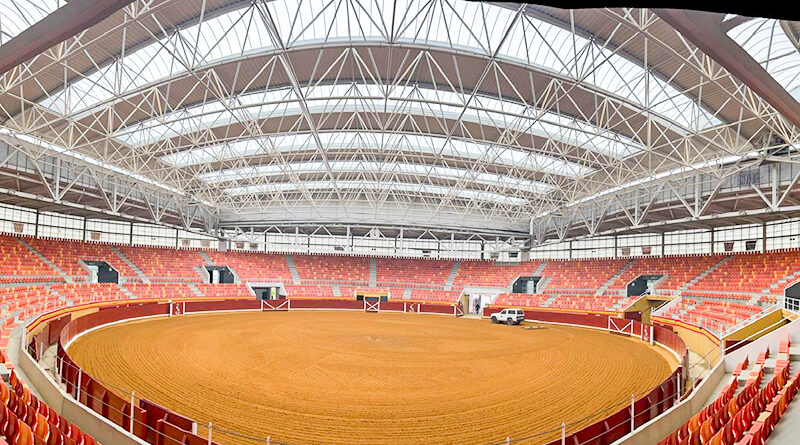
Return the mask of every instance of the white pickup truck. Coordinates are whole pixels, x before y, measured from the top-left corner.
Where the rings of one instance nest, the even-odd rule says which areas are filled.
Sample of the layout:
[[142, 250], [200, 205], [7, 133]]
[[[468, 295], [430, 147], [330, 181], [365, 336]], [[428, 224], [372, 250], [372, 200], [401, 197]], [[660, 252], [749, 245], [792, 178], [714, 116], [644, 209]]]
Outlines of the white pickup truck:
[[524, 321], [525, 316], [523, 309], [504, 309], [499, 312], [495, 313], [491, 315], [491, 320], [493, 324], [501, 323], [505, 323], [509, 325], [519, 324]]

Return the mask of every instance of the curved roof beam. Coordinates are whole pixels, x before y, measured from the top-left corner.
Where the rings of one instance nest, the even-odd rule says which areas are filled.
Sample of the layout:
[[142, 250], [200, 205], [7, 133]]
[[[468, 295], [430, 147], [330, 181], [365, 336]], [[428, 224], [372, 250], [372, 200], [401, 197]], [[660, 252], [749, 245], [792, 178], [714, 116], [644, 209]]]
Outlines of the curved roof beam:
[[[333, 2], [304, 2], [297, 6], [299, 22], [290, 22], [288, 17], [276, 23], [287, 49], [294, 50], [306, 45], [334, 47], [348, 41], [350, 45], [409, 45], [456, 52], [484, 59], [496, 54], [497, 61], [509, 62], [541, 70], [579, 84], [589, 85], [603, 92], [641, 106], [644, 102], [643, 79], [647, 74], [641, 67], [589, 40], [574, 36], [568, 31], [527, 16], [522, 20], [512, 21], [514, 13], [503, 8], [457, 1], [442, 7], [442, 3], [412, 0], [395, 6], [400, 19], [391, 30], [377, 6], [369, 5], [370, 11], [360, 10], [361, 5], [346, 5], [339, 8], [327, 7]], [[64, 91], [42, 101], [53, 109], [70, 115], [141, 87], [190, 70], [195, 71], [230, 57], [281, 50], [259, 40], [268, 35], [266, 22], [260, 19], [259, 9], [275, 10], [283, 7], [275, 1], [224, 14], [183, 30], [126, 56], [116, 63], [70, 84], [70, 101], [64, 101]], [[702, 110], [690, 113], [685, 111], [695, 106], [691, 99], [655, 77], [650, 82], [650, 110], [678, 124], [689, 114], [704, 114]], [[523, 44], [500, 44], [503, 26], [509, 26], [509, 39]], [[216, 41], [205, 41], [209, 33], [222, 36]], [[123, 80], [108, 79], [111, 72]], [[260, 26], [264, 27], [264, 33], [254, 32]], [[687, 128], [688, 121], [676, 125]], [[352, 22], [358, 23], [359, 27], [347, 26]]]
[[[443, 196], [452, 195], [459, 199], [511, 206], [523, 206], [529, 201], [525, 199], [486, 191], [481, 190], [463, 189], [454, 191], [452, 187], [429, 184], [410, 183], [393, 181], [337, 181], [337, 188], [361, 191], [370, 191], [379, 193], [390, 192], [396, 192], [396, 196], [406, 196], [416, 199], [418, 194]], [[286, 192], [298, 192], [297, 186], [292, 183], [269, 183], [264, 184], [233, 187], [223, 190], [226, 195], [237, 197], [264, 194], [272, 194]], [[334, 185], [329, 181], [307, 181], [304, 185], [307, 190], [334, 190]]]
[[[297, 174], [313, 176], [326, 172], [328, 167], [347, 180], [346, 175], [370, 177], [379, 181], [398, 176], [418, 178], [423, 183], [431, 179], [450, 181], [466, 179], [470, 185], [474, 184], [484, 186], [496, 193], [510, 196], [541, 195], [552, 191], [554, 186], [516, 176], [486, 172], [476, 172], [461, 168], [396, 161], [345, 161], [331, 161], [328, 166], [319, 161], [293, 162], [289, 167]], [[263, 165], [243, 167], [210, 172], [199, 175], [199, 179], [209, 184], [225, 188], [239, 185], [243, 183], [248, 185], [266, 182], [272, 184], [280, 182], [273, 179], [283, 177], [284, 173], [277, 165]]]
[[779, 82], [774, 79], [764, 67], [752, 58], [748, 52], [727, 36], [721, 26], [723, 15], [705, 12], [662, 9], [654, 9], [655, 13], [663, 20], [677, 30], [696, 46], [744, 83], [783, 115], [794, 127], [800, 127], [800, 104], [783, 87]]
[[[49, 7], [26, 2], [4, 0], [0, 5], [0, 16], [10, 15], [10, 21], [12, 27], [23, 20], [34, 23], [14, 36], [8, 41], [4, 42], [0, 38], [0, 76], [27, 60], [99, 23], [134, 0], [72, 0], [68, 3], [60, 1], [47, 3], [62, 5], [45, 16], [41, 16]], [[20, 27], [7, 32], [9, 25], [4, 24], [4, 29], [0, 28], [2, 34], [10, 35], [20, 30]]]
[[726, 34], [740, 46], [757, 62], [790, 94], [796, 99], [800, 96], [800, 46], [797, 35], [797, 26], [789, 22], [770, 19], [751, 19], [730, 29]]
[[[533, 152], [495, 145], [477, 143], [473, 141], [451, 138], [445, 149], [441, 149], [445, 141], [443, 137], [408, 133], [371, 133], [362, 131], [354, 132], [321, 132], [320, 136], [329, 152], [345, 152], [343, 157], [352, 159], [352, 155], [361, 153], [365, 159], [431, 157], [435, 159], [441, 157], [455, 163], [461, 161], [466, 163], [487, 160], [493, 165], [498, 165], [520, 171], [539, 172], [577, 179], [593, 173], [592, 169], [554, 157], [545, 156]], [[210, 164], [215, 170], [220, 166], [240, 164], [242, 160], [269, 155], [261, 142], [251, 139], [242, 139], [216, 145], [202, 146], [160, 157], [164, 162], [177, 167], [203, 167]], [[272, 143], [281, 152], [302, 154], [314, 150], [307, 134], [271, 135]]]
[[[416, 87], [395, 87], [391, 95], [382, 94], [378, 85], [351, 85], [329, 86], [311, 88], [305, 98], [310, 107], [329, 114], [341, 112], [347, 107], [375, 113], [453, 115], [462, 110], [461, 118], [485, 125], [496, 126], [508, 130], [529, 132], [545, 138], [552, 138], [611, 157], [625, 157], [643, 150], [640, 143], [618, 134], [559, 114], [553, 111], [534, 108], [486, 97], [476, 97], [471, 106], [464, 108], [463, 104], [469, 98], [465, 95]], [[225, 124], [225, 111], [219, 102], [212, 101], [145, 121], [117, 131], [114, 137], [132, 146], [149, 145], [173, 136], [177, 136]], [[258, 93], [237, 96], [237, 101], [241, 106], [234, 108], [237, 112], [246, 108], [255, 111], [256, 117], [293, 114], [284, 92], [280, 91], [276, 94]]]

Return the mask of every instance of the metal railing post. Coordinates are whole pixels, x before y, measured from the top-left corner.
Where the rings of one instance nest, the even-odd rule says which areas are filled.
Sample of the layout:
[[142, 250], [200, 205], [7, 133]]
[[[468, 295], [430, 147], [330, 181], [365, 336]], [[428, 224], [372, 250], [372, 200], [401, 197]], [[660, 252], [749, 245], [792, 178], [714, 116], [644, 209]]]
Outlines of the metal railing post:
[[76, 395], [76, 399], [79, 404], [80, 402], [81, 383], [82, 377], [82, 369], [79, 368], [79, 371], [77, 380]]
[[561, 443], [562, 445], [566, 445], [565, 422], [564, 424], [562, 421], [561, 430]]
[[631, 431], [632, 433], [635, 429], [635, 398], [634, 394], [631, 394]]
[[131, 391], [130, 404], [130, 413], [129, 432], [132, 436], [133, 435], [134, 415], [135, 391]]
[[209, 422], [208, 427], [208, 445], [212, 445], [212, 422]]

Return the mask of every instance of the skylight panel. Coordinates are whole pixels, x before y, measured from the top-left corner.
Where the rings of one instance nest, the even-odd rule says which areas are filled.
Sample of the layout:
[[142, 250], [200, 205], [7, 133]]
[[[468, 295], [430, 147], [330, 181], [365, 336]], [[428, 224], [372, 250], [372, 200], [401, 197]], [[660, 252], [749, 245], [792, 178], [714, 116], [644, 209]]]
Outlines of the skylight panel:
[[[643, 106], [645, 102], [645, 69], [601, 45], [573, 34], [569, 31], [525, 15], [517, 19], [515, 11], [484, 3], [458, 1], [442, 2], [411, 0], [360, 2], [278, 0], [262, 4], [256, 4], [209, 19], [200, 24], [188, 27], [130, 54], [108, 67], [75, 82], [64, 91], [42, 101], [43, 105], [65, 114], [92, 112], [98, 104], [153, 82], [232, 57], [275, 50], [264, 20], [265, 7], [276, 24], [281, 44], [288, 47], [343, 41], [387, 41], [391, 36], [398, 42], [444, 47], [486, 56], [497, 54], [499, 58], [525, 64], [594, 86]], [[649, 107], [654, 112], [685, 127], [714, 125], [720, 122], [688, 97], [670, 86], [651, 78], [651, 95], [661, 95], [666, 97], [649, 101]], [[510, 26], [510, 34], [503, 44], [503, 37]], [[189, 50], [196, 41], [197, 52]]]
[[[64, 114], [92, 112], [97, 105], [114, 97], [169, 77], [189, 72], [188, 70], [233, 56], [245, 55], [258, 50], [267, 50], [272, 47], [267, 28], [260, 16], [252, 6], [244, 10], [235, 10], [178, 31], [131, 53], [94, 73], [71, 83], [68, 88], [41, 101], [42, 105]], [[196, 45], [194, 50], [188, 49]]]
[[533, 193], [545, 193], [551, 191], [553, 187], [544, 183], [503, 175], [486, 172], [474, 172], [464, 169], [441, 166], [392, 162], [334, 161], [327, 164], [320, 161], [292, 163], [286, 166], [275, 164], [271, 164], [224, 170], [202, 174], [198, 178], [209, 184], [217, 184], [231, 181], [246, 180], [257, 178], [264, 178], [268, 180], [272, 177], [285, 175], [285, 171], [290, 171], [297, 174], [320, 173], [327, 172], [328, 167], [332, 171], [337, 173], [346, 172], [363, 172], [373, 174], [395, 174], [419, 177], [432, 177], [450, 180], [464, 180], [473, 183], [513, 190], [521, 190]]
[[48, 15], [66, 4], [66, 0], [0, 0], [0, 45], [5, 43], [44, 18]]
[[[451, 195], [461, 198], [508, 205], [525, 205], [528, 201], [524, 199], [481, 190], [454, 190], [448, 187], [424, 184], [412, 184], [399, 182], [355, 181], [336, 181], [335, 188], [347, 190], [360, 189], [376, 192], [390, 191], [395, 192], [404, 192], [416, 196], [420, 194]], [[225, 189], [223, 192], [230, 196], [237, 196], [284, 192], [293, 192], [300, 191], [294, 183], [274, 183], [268, 184], [250, 185]], [[309, 181], [302, 184], [303, 188], [310, 190], [334, 190], [334, 184], [329, 181]]]
[[[395, 87], [387, 99], [377, 85], [338, 85], [309, 88], [305, 95], [310, 111], [322, 113], [355, 112], [387, 112], [459, 119], [483, 125], [492, 125], [566, 143], [615, 158], [622, 158], [642, 152], [641, 145], [626, 137], [576, 119], [510, 102], [486, 97], [476, 97], [466, 111], [462, 106], [468, 99], [467, 95], [413, 87]], [[275, 117], [300, 116], [302, 111], [296, 97], [289, 89], [253, 93], [240, 96], [232, 114], [219, 103], [214, 101], [191, 107], [121, 129], [116, 137], [119, 141], [136, 147], [154, 143], [158, 141], [236, 122]]]
[[516, 23], [505, 45], [501, 49], [499, 57], [545, 68], [559, 74], [597, 87], [642, 106], [648, 107], [654, 112], [687, 128], [704, 128], [722, 123], [719, 119], [697, 105], [691, 98], [654, 76], [650, 77], [650, 96], [648, 101], [645, 78], [648, 74], [641, 66], [616, 53], [611, 49], [564, 29], [529, 16], [525, 17]]
[[757, 18], [745, 22], [731, 29], [727, 34], [732, 39], [744, 49], [755, 60], [788, 92], [793, 95], [796, 99], [800, 100], [800, 54], [783, 30], [778, 20], [762, 18]]
[[[326, 150], [340, 150], [350, 148], [363, 148], [377, 150], [418, 153], [426, 155], [436, 155], [440, 153], [445, 156], [508, 166], [531, 171], [536, 171], [574, 178], [582, 177], [592, 173], [593, 169], [571, 162], [539, 154], [501, 146], [481, 144], [470, 141], [423, 135], [408, 135], [388, 133], [382, 134], [381, 141], [365, 133], [353, 132], [321, 132], [319, 137]], [[161, 157], [164, 162], [179, 167], [237, 159], [243, 157], [275, 152], [284, 154], [304, 150], [316, 150], [315, 141], [307, 134], [283, 136], [271, 136], [261, 140], [250, 139], [210, 146], [199, 147]]]

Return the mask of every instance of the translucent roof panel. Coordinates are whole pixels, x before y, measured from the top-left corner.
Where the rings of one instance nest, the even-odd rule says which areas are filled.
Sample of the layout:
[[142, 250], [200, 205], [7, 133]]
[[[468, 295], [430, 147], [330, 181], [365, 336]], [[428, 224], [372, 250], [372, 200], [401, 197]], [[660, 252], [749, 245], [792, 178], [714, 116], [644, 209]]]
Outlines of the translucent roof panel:
[[[304, 89], [304, 96], [310, 111], [320, 113], [356, 112], [410, 114], [434, 117], [444, 117], [493, 126], [557, 141], [615, 158], [622, 158], [641, 152], [642, 146], [629, 138], [574, 118], [512, 102], [479, 96], [474, 99], [468, 109], [463, 110], [469, 96], [462, 94], [415, 87], [394, 87], [386, 96], [378, 85], [351, 85], [322, 86]], [[300, 101], [288, 88], [240, 95], [227, 109], [220, 101], [210, 101], [138, 123], [118, 130], [115, 137], [121, 142], [136, 147], [154, 143], [169, 138], [241, 121], [301, 115]]]
[[728, 36], [749, 53], [753, 59], [760, 63], [769, 74], [794, 97], [800, 101], [800, 54], [782, 28], [778, 20], [771, 19], [757, 18], [745, 22], [728, 31]]
[[[446, 195], [452, 195], [460, 198], [507, 205], [525, 205], [528, 201], [524, 199], [485, 191], [473, 190], [455, 190], [450, 187], [422, 184], [411, 184], [400, 182], [384, 181], [336, 181], [335, 187], [331, 181], [310, 181], [302, 183], [303, 188], [310, 190], [332, 190], [336, 188], [343, 190], [366, 190], [378, 193], [385, 192], [405, 193], [415, 197], [421, 194]], [[236, 196], [285, 192], [296, 192], [301, 191], [296, 184], [288, 183], [276, 183], [274, 184], [263, 184], [229, 188], [222, 191], [228, 195]]]
[[[266, 26], [253, 6], [243, 10], [236, 10], [213, 18], [196, 25], [181, 29], [158, 41], [128, 54], [104, 68], [74, 82], [66, 89], [43, 100], [41, 104], [55, 111], [70, 114], [82, 111], [88, 112], [99, 103], [173, 75], [184, 73], [188, 70], [230, 57], [248, 54], [258, 50], [269, 50], [272, 46]], [[191, 50], [186, 47], [190, 41], [193, 46]]]
[[466, 182], [484, 185], [506, 190], [517, 190], [530, 193], [546, 193], [553, 190], [552, 186], [543, 183], [510, 176], [486, 172], [476, 172], [464, 169], [433, 165], [393, 162], [337, 161], [326, 163], [320, 161], [291, 163], [287, 165], [273, 164], [223, 170], [199, 175], [200, 179], [210, 184], [259, 178], [268, 180], [272, 177], [285, 175], [288, 170], [296, 174], [317, 173], [325, 173], [329, 168], [332, 172], [339, 173], [345, 172], [362, 173], [370, 175], [395, 175], [413, 176], [423, 178], [437, 178], [449, 180], [462, 180]]
[[[594, 172], [593, 169], [560, 159], [496, 145], [489, 145], [441, 137], [387, 133], [335, 132], [321, 132], [318, 137], [326, 150], [365, 149], [381, 150], [385, 153], [409, 153], [424, 156], [435, 156], [439, 155], [473, 162], [480, 161], [493, 164], [504, 165], [518, 169], [547, 173], [574, 178], [579, 178]], [[263, 139], [250, 139], [210, 146], [200, 147], [161, 157], [164, 162], [180, 167], [230, 160], [262, 154], [283, 155], [289, 153], [307, 150], [317, 151], [316, 142], [309, 133], [285, 136], [270, 136]]]
[[67, 0], [0, 0], [0, 45], [12, 39], [23, 31], [44, 18], [48, 15], [66, 4]]
[[684, 127], [692, 128], [718, 124], [719, 120], [698, 106], [688, 96], [652, 76], [646, 92], [645, 70], [638, 64], [624, 58], [602, 44], [574, 35], [569, 31], [524, 15], [518, 19], [514, 10], [489, 4], [456, 0], [449, 1], [409, 0], [362, 2], [276, 0], [262, 4], [253, 4], [177, 31], [171, 35], [135, 51], [83, 79], [75, 81], [65, 90], [43, 100], [42, 104], [56, 111], [68, 114], [90, 111], [99, 103], [176, 74], [234, 57], [259, 52], [275, 51], [265, 19], [266, 15], [259, 8], [268, 8], [277, 28], [281, 44], [287, 48], [344, 42], [396, 42], [445, 48], [486, 57], [494, 56], [593, 86], [641, 106], [647, 104], [651, 111]]

